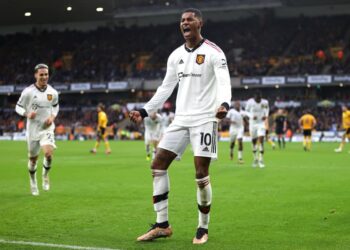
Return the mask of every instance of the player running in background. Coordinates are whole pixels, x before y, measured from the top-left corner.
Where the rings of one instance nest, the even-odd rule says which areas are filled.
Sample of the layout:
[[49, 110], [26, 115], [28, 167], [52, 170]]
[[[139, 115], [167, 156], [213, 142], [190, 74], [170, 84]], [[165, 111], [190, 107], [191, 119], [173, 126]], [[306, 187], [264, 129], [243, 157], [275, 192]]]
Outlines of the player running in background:
[[47, 65], [43, 64], [37, 64], [34, 69], [34, 75], [36, 82], [23, 90], [19, 99], [16, 105], [16, 111], [18, 114], [27, 118], [26, 130], [26, 134], [28, 149], [28, 155], [29, 159], [28, 163], [28, 167], [30, 179], [30, 187], [32, 195], [37, 196], [39, 192], [37, 184], [36, 172], [37, 168], [37, 160], [41, 148], [44, 154], [42, 178], [42, 186], [43, 190], [47, 191], [50, 189], [49, 172], [52, 162], [53, 152], [56, 147], [55, 143], [54, 132], [55, 127], [54, 122], [59, 110], [58, 97], [58, 93], [53, 87], [48, 84], [49, 76], [49, 69]]
[[342, 136], [342, 140], [339, 146], [339, 148], [335, 149], [335, 152], [342, 152], [344, 145], [346, 142], [346, 137], [349, 141], [350, 139], [350, 111], [346, 105], [343, 105], [342, 108], [342, 126], [344, 130], [345, 130], [343, 135]]
[[193, 244], [202, 244], [208, 241], [208, 232], [209, 216], [212, 199], [212, 190], [209, 175], [209, 166], [212, 158], [217, 158], [217, 149], [218, 119], [223, 119], [227, 114], [231, 100], [231, 89], [230, 78], [225, 55], [218, 46], [201, 36], [201, 29], [203, 25], [202, 13], [196, 9], [187, 9], [181, 14], [180, 29], [186, 42], [176, 49], [168, 58], [166, 77], [150, 101], [139, 111], [130, 111], [130, 120], [139, 123], [144, 117], [160, 108], [172, 93], [178, 84], [175, 117], [160, 141], [155, 159], [152, 163], [153, 187], [153, 204], [157, 215], [156, 222], [147, 233], [137, 238], [138, 241], [147, 241], [162, 237], [169, 237], [173, 233], [168, 221], [168, 206], [169, 178], [167, 169], [175, 158], [180, 158], [190, 142], [193, 149], [197, 188], [197, 197], [199, 220]]
[[229, 111], [227, 115], [227, 117], [230, 121], [229, 136], [230, 134], [230, 159], [233, 160], [235, 143], [236, 139], [238, 142], [238, 162], [239, 164], [243, 164], [243, 146], [244, 124], [244, 120], [245, 112], [241, 110], [240, 101], [235, 101], [233, 107]]
[[269, 120], [268, 117], [265, 121], [265, 141], [273, 148], [271, 149], [275, 149], [275, 145], [276, 146], [272, 139], [271, 140], [270, 133], [270, 127]]
[[285, 133], [287, 129], [287, 119], [285, 114], [284, 113], [283, 109], [278, 109], [276, 114], [274, 118], [274, 122], [275, 132], [277, 136], [278, 141], [278, 145], [281, 150], [281, 147], [285, 148]]
[[169, 126], [173, 120], [175, 115], [175, 114], [168, 109], [169, 108], [164, 108], [162, 114], [161, 112], [162, 122], [162, 133], [166, 132], [165, 131]]
[[257, 92], [254, 97], [248, 100], [246, 104], [245, 110], [249, 113], [249, 127], [250, 135], [252, 138], [253, 154], [254, 160], [252, 166], [254, 167], [258, 166], [261, 168], [266, 167], [263, 160], [264, 150], [264, 139], [266, 131], [265, 132], [266, 120], [268, 119], [269, 111], [269, 104], [267, 100], [262, 98], [261, 93]]
[[101, 103], [100, 102], [97, 106], [98, 120], [97, 126], [96, 141], [94, 148], [89, 151], [94, 154], [98, 151], [97, 150], [99, 147], [101, 139], [103, 139], [105, 146], [105, 152], [106, 154], [110, 154], [111, 152], [110, 146], [109, 144], [107, 130], [106, 132], [108, 122], [108, 118], [105, 112], [105, 105]]
[[303, 132], [304, 137], [303, 144], [304, 151], [308, 151], [311, 150], [312, 138], [312, 131], [315, 127], [317, 123], [316, 118], [311, 114], [309, 110], [306, 110], [304, 115], [299, 119], [299, 125]]
[[144, 135], [147, 156], [146, 157], [146, 161], [150, 161], [151, 157], [151, 146], [153, 147], [152, 154], [152, 160], [154, 159], [159, 142], [160, 141], [163, 130], [162, 129], [162, 119], [161, 115], [155, 112], [154, 112], [149, 115], [149, 117], [144, 117], [145, 137]]

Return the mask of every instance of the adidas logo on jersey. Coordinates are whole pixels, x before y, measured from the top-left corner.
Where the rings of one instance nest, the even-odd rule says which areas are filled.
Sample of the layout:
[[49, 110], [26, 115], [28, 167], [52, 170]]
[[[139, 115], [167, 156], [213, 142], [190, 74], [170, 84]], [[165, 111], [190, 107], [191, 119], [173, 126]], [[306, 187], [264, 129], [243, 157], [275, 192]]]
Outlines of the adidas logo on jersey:
[[181, 59], [179, 62], [179, 64], [183, 64], [185, 62]]
[[202, 151], [205, 152], [209, 152], [209, 151], [208, 147], [205, 147], [205, 149], [204, 147]]

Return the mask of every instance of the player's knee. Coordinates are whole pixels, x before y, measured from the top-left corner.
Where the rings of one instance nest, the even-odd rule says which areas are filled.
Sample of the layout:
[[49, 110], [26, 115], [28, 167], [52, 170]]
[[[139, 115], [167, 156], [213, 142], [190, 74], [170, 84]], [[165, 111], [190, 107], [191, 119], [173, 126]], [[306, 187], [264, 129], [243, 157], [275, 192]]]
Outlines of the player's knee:
[[52, 159], [52, 152], [48, 151], [49, 152], [45, 152], [45, 157], [47, 161], [51, 161]]
[[29, 157], [29, 159], [32, 165], [35, 165], [37, 161], [38, 157], [39, 156], [35, 156], [33, 157]]
[[207, 169], [196, 169], [196, 179], [201, 179], [207, 177], [209, 174]]
[[151, 166], [151, 169], [166, 170], [167, 170], [172, 161], [175, 159], [176, 155], [177, 154], [172, 153], [172, 152], [160, 149], [161, 150], [157, 150], [157, 152]]

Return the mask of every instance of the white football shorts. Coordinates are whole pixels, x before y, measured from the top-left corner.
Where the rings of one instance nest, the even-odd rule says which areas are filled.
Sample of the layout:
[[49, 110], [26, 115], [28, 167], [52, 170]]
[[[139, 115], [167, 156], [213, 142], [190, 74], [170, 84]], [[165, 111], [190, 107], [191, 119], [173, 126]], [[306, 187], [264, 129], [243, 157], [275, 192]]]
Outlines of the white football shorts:
[[38, 156], [40, 152], [40, 148], [45, 145], [50, 145], [54, 147], [52, 148], [56, 148], [55, 141], [54, 132], [52, 131], [43, 131], [39, 133], [39, 140], [31, 140], [27, 139], [28, 151], [28, 155], [29, 157], [33, 157]]
[[250, 135], [252, 139], [254, 139], [260, 137], [264, 137], [266, 132], [265, 124], [263, 123], [258, 123], [256, 124], [250, 124], [249, 129]]
[[237, 128], [230, 130], [229, 134], [230, 136], [230, 143], [235, 142], [236, 139], [242, 139], [244, 134], [244, 127], [240, 127], [242, 128]]
[[185, 127], [171, 124], [166, 130], [158, 146], [159, 147], [177, 154], [177, 159], [180, 159], [186, 148], [189, 143], [191, 143], [194, 156], [209, 157], [215, 159], [217, 158], [217, 149], [218, 131], [217, 122], [212, 121], [198, 126], [192, 127]]
[[145, 134], [145, 143], [146, 145], [151, 143], [155, 141], [159, 141], [161, 139], [162, 131], [146, 131]]

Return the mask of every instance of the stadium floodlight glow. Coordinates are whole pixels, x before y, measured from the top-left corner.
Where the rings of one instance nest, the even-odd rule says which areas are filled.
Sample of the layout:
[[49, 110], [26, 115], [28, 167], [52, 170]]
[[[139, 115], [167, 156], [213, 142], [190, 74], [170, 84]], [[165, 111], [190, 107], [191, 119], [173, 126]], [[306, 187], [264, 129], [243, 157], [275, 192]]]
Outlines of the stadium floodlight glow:
[[25, 11], [24, 16], [29, 17], [31, 16], [31, 12], [26, 12]]
[[96, 10], [98, 12], [103, 12], [104, 9], [101, 7], [97, 7]]
[[70, 6], [68, 6], [67, 9], [67, 11], [72, 11], [72, 7]]

